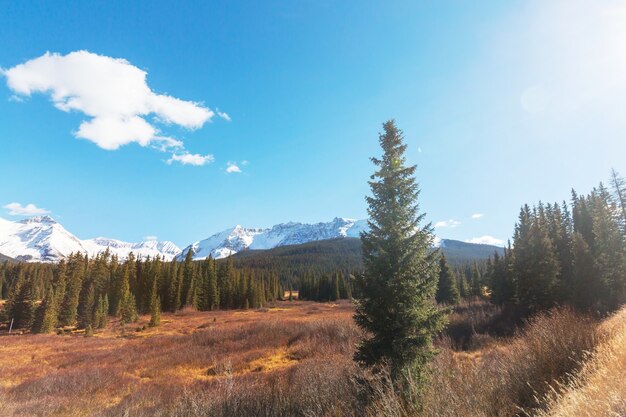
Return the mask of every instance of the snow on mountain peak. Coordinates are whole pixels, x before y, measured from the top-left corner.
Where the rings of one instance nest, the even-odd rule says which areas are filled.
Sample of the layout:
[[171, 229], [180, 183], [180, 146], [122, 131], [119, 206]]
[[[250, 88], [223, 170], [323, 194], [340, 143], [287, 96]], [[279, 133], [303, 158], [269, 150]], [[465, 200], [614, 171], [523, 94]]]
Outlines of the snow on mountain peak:
[[53, 218], [47, 215], [43, 215], [41, 216], [36, 216], [21, 220], [20, 223], [29, 224], [27, 223], [32, 223], [53, 224], [58, 224]]
[[85, 253], [92, 257], [107, 250], [121, 259], [126, 259], [132, 251], [138, 257], [154, 257], [158, 255], [167, 260], [173, 259], [181, 250], [171, 242], [154, 242], [131, 243], [101, 237], [93, 239], [81, 240], [69, 232], [60, 224], [48, 216], [37, 216], [14, 222], [0, 218], [0, 253], [4, 254], [17, 260], [32, 262], [55, 262], [66, 257], [72, 253]]
[[215, 234], [203, 240], [195, 242], [184, 249], [178, 258], [183, 259], [192, 248], [194, 259], [203, 259], [209, 256], [217, 259], [226, 257], [246, 249], [256, 250], [269, 249], [280, 246], [298, 244], [321, 240], [348, 237], [359, 237], [361, 231], [366, 230], [368, 223], [364, 220], [358, 220], [336, 217], [332, 221], [324, 223], [308, 224], [296, 222], [281, 223], [267, 229], [251, 228], [245, 228], [239, 225]]

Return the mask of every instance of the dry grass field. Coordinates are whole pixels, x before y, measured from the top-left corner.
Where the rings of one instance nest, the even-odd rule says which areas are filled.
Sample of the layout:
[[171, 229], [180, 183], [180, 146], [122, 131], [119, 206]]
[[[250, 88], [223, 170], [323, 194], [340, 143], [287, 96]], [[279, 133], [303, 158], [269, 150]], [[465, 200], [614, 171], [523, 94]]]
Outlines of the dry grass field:
[[0, 416], [78, 416], [93, 415], [106, 416], [129, 415], [187, 414], [194, 411], [194, 402], [201, 402], [204, 408], [213, 408], [213, 414], [236, 415], [237, 408], [254, 404], [254, 399], [246, 398], [246, 404], [228, 402], [229, 398], [239, 398], [244, 391], [247, 396], [275, 396], [275, 401], [286, 391], [300, 391], [302, 398], [293, 398], [303, 410], [311, 401], [310, 409], [325, 412], [315, 395], [328, 397], [322, 402], [329, 403], [342, 392], [324, 392], [335, 379], [345, 378], [352, 367], [351, 355], [359, 335], [352, 322], [353, 307], [348, 301], [330, 304], [294, 301], [278, 303], [273, 307], [258, 310], [203, 312], [188, 310], [173, 314], [163, 313], [161, 326], [154, 328], [146, 327], [150, 317], [142, 317], [138, 323], [121, 328], [118, 322], [111, 322], [105, 330], [87, 338], [79, 334], [65, 335], [20, 335], [0, 337]]
[[452, 316], [448, 333], [436, 341], [440, 353], [432, 364], [431, 380], [419, 410], [386, 390], [386, 382], [356, 369], [351, 357], [361, 334], [352, 321], [353, 306], [350, 302], [326, 303], [287, 301], [259, 310], [203, 312], [184, 310], [175, 314], [163, 314], [161, 327], [148, 328], [148, 316], [131, 326], [123, 327], [112, 321], [106, 329], [88, 338], [79, 333], [60, 335], [0, 335], [0, 416], [303, 416], [509, 416], [524, 415], [569, 416], [610, 416], [626, 414], [626, 389], [622, 377], [626, 363], [624, 337], [626, 330], [626, 308], [602, 323], [562, 308], [536, 317], [522, 329], [498, 338], [490, 333], [502, 312], [486, 303], [461, 304]]

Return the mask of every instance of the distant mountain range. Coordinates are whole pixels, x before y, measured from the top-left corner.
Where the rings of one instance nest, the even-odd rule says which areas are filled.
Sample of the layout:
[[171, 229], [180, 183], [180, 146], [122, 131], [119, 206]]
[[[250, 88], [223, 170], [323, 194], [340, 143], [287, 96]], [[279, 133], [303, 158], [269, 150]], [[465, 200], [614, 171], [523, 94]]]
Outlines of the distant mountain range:
[[0, 253], [19, 261], [36, 262], [56, 262], [73, 253], [79, 252], [94, 256], [108, 249], [111, 253], [116, 255], [121, 259], [126, 259], [131, 251], [138, 257], [159, 256], [171, 261], [181, 250], [171, 242], [148, 241], [137, 243], [130, 243], [112, 239], [100, 238], [81, 240], [69, 232], [60, 224], [48, 216], [39, 216], [15, 222], [10, 221], [0, 218]]
[[364, 220], [357, 220], [342, 218], [335, 218], [330, 222], [324, 223], [308, 224], [291, 222], [276, 225], [270, 228], [260, 229], [244, 228], [238, 225], [234, 227], [213, 235], [204, 240], [198, 241], [186, 247], [178, 257], [183, 260], [188, 251], [193, 249], [193, 259], [204, 259], [210, 255], [217, 260], [245, 250], [264, 250], [289, 245], [295, 245], [315, 241], [360, 236], [360, 232], [366, 229], [368, 223]]
[[[331, 221], [312, 224], [290, 222], [263, 229], [237, 226], [212, 235], [206, 239], [195, 242], [181, 251], [174, 243], [167, 241], [148, 241], [132, 243], [102, 237], [93, 239], [81, 240], [69, 232], [59, 223], [48, 216], [39, 216], [15, 222], [0, 218], [0, 253], [15, 260], [31, 262], [56, 262], [75, 252], [85, 253], [92, 257], [107, 250], [121, 259], [126, 259], [132, 251], [136, 257], [142, 258], [159, 256], [165, 260], [184, 259], [188, 252], [193, 249], [193, 260], [203, 259], [209, 256], [218, 259], [237, 254], [252, 253], [282, 247], [293, 247], [312, 242], [346, 239], [357, 242], [361, 231], [366, 230], [367, 221], [342, 218], [336, 218]], [[439, 245], [448, 253], [455, 257], [486, 258], [502, 248], [488, 245], [480, 245], [444, 239], [439, 241]], [[358, 243], [348, 243], [349, 251]]]

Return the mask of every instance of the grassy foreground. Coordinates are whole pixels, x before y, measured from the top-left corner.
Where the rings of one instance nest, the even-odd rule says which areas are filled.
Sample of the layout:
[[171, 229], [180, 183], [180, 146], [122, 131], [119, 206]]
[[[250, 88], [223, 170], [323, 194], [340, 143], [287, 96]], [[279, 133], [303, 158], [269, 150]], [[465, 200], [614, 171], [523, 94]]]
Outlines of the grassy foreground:
[[145, 416], [396, 416], [420, 414], [430, 416], [509, 416], [526, 414], [548, 416], [594, 416], [625, 415], [626, 390], [621, 377], [626, 373], [626, 308], [601, 323], [563, 308], [540, 316], [510, 336], [492, 336], [502, 312], [484, 302], [461, 306], [451, 318], [450, 331], [437, 342], [440, 352], [433, 364], [430, 388], [423, 399], [423, 410], [394, 396], [386, 387], [385, 378], [375, 378], [355, 368], [351, 358], [360, 334], [352, 321], [353, 307], [348, 301], [330, 304], [294, 301], [277, 303], [272, 309], [207, 312], [186, 311], [163, 315], [160, 328], [145, 327], [150, 317], [142, 317], [139, 323], [122, 329], [116, 321], [90, 339], [79, 335], [0, 335], [0, 416], [115, 416], [122, 415]]

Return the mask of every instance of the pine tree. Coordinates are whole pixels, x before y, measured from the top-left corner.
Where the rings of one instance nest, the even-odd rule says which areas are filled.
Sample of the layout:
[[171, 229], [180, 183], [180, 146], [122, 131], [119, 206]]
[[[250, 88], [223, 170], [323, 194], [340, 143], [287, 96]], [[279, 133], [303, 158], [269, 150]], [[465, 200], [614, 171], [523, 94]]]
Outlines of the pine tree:
[[65, 293], [59, 309], [59, 325], [64, 326], [72, 326], [76, 324], [76, 319], [78, 310], [79, 300], [87, 259], [83, 258], [81, 254], [70, 255], [67, 263], [68, 269], [68, 277], [67, 279]]
[[457, 286], [457, 280], [455, 275], [448, 264], [444, 255], [440, 255], [439, 268], [439, 272], [438, 285], [435, 299], [439, 303], [444, 303], [452, 305], [458, 304], [460, 297], [459, 290]]
[[585, 241], [581, 233], [575, 231], [573, 239], [573, 270], [572, 287], [569, 301], [578, 309], [584, 311], [588, 311], [597, 309], [601, 291], [599, 287], [599, 281], [595, 279], [594, 262], [589, 246]]
[[613, 168], [611, 171], [611, 183], [613, 190], [614, 194], [614, 198], [618, 207], [620, 211], [620, 216], [619, 223], [621, 227], [622, 235], [626, 236], [626, 180], [619, 175]]
[[150, 311], [151, 317], [149, 325], [156, 328], [160, 323], [161, 305], [160, 299], [157, 293], [157, 284], [155, 279], [153, 286], [153, 289], [151, 295], [150, 307]]
[[94, 323], [96, 306], [95, 291], [94, 284], [89, 284], [81, 293], [81, 297], [79, 301], [79, 318], [78, 323], [80, 327], [85, 328], [89, 326], [94, 327]]
[[474, 262], [472, 270], [471, 281], [471, 289], [470, 289], [472, 297], [478, 297], [482, 296], [482, 280], [480, 271], [476, 262]]
[[557, 300], [559, 267], [552, 242], [549, 237], [545, 215], [541, 203], [539, 209], [535, 209], [531, 215], [528, 205], [522, 209], [514, 243], [516, 256], [516, 272], [517, 283], [516, 292], [518, 301], [530, 314], [552, 307]]
[[[121, 317], [122, 324], [131, 323], [137, 321], [138, 317], [137, 311], [136, 300], [134, 295], [130, 289], [130, 284], [128, 280], [129, 274], [124, 274], [124, 279], [122, 282], [122, 289], [121, 294], [120, 309], [119, 313]], [[126, 265], [130, 267], [130, 263]]]
[[46, 290], [46, 294], [41, 303], [36, 309], [34, 322], [32, 328], [32, 333], [50, 333], [56, 328], [57, 322], [57, 311], [54, 290], [50, 284]]
[[384, 123], [384, 134], [380, 134], [380, 144], [383, 150], [383, 159], [371, 158], [378, 169], [371, 177], [370, 185], [373, 196], [368, 197], [369, 231], [361, 234], [364, 265], [364, 272], [359, 278], [361, 296], [356, 303], [355, 322], [369, 334], [359, 346], [354, 358], [362, 365], [377, 368], [385, 362], [389, 365], [392, 378], [398, 386], [403, 385], [404, 376], [410, 373], [419, 381], [425, 381], [427, 363], [435, 354], [431, 338], [445, 326], [445, 312], [437, 308], [434, 300], [438, 279], [438, 267], [436, 254], [431, 251], [433, 236], [430, 224], [420, 227], [425, 215], [418, 213], [418, 201], [419, 189], [414, 177], [416, 166], [405, 166], [405, 149], [402, 134], [393, 121]]
[[34, 310], [35, 306], [34, 297], [34, 290], [32, 280], [28, 279], [23, 277], [18, 278], [18, 282], [15, 289], [9, 298], [8, 303], [8, 311], [9, 319], [13, 319], [13, 328], [29, 328], [32, 324], [34, 316]]
[[340, 291], [339, 278], [338, 274], [334, 274], [333, 285], [333, 289], [331, 297], [331, 301], [335, 301], [341, 298]]
[[108, 313], [109, 309], [108, 296], [106, 293], [103, 298], [102, 294], [99, 296], [95, 315], [94, 324], [93, 326], [98, 329], [102, 329], [102, 328], [106, 327], [108, 319]]
[[215, 260], [214, 262], [209, 255], [209, 259], [211, 259], [210, 266], [208, 272], [207, 287], [208, 285], [208, 306], [209, 310], [214, 310], [219, 308], [219, 302], [220, 298], [218, 289], [217, 284], [217, 274]]
[[608, 190], [601, 184], [592, 194], [592, 210], [592, 227], [594, 235], [594, 243], [591, 247], [594, 263], [595, 279], [599, 281], [600, 292], [599, 297], [600, 302], [598, 307], [601, 312], [609, 312], [616, 309], [626, 301], [626, 256], [624, 245], [624, 238], [621, 234], [618, 221], [615, 215], [617, 208], [611, 200]]
[[183, 278], [182, 287], [181, 302], [185, 305], [189, 305], [193, 299], [194, 284], [194, 270], [193, 259], [194, 253], [193, 248], [190, 248], [186, 254], [183, 266]]

